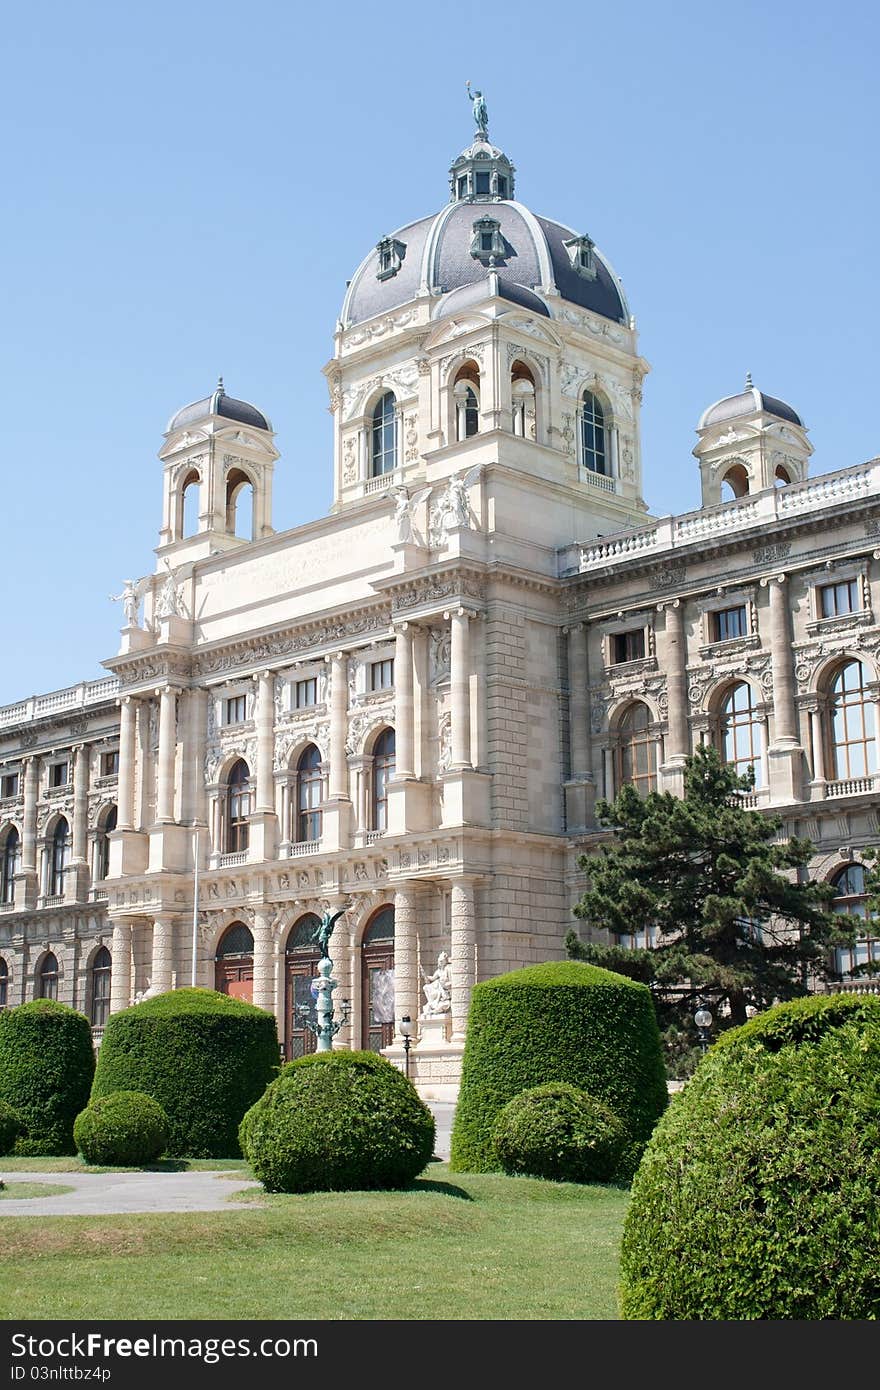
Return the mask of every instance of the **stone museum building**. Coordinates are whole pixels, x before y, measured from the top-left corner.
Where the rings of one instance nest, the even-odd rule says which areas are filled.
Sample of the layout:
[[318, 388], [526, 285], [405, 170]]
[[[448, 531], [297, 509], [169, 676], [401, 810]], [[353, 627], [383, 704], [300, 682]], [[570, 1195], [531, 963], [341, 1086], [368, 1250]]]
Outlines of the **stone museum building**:
[[[701, 741], [756, 778], [746, 803], [773, 811], [816, 846], [811, 873], [838, 886], [840, 910], [864, 915], [863, 848], [879, 840], [877, 708], [880, 689], [880, 459], [811, 475], [809, 434], [799, 411], [747, 380], [701, 414], [694, 447], [701, 505], [685, 515], [650, 517], [642, 496], [641, 394], [647, 370], [621, 280], [585, 230], [537, 214], [519, 201], [515, 166], [489, 139], [484, 105], [475, 103], [476, 136], [452, 164], [443, 208], [377, 239], [349, 280], [325, 371], [332, 415], [334, 499], [328, 515], [287, 530], [272, 513], [273, 473], [280, 460], [268, 414], [218, 388], [172, 415], [158, 451], [156, 573], [124, 584], [120, 649], [104, 661], [108, 676], [0, 708], [0, 1007], [49, 996], [83, 1009], [99, 1037], [109, 1014], [141, 996], [198, 982], [275, 1011], [286, 1057], [314, 1047], [306, 1020], [319, 953], [312, 936], [322, 914], [345, 909], [331, 939], [337, 1010], [348, 1017], [335, 1045], [383, 1049], [402, 1061], [401, 1018], [413, 1019], [412, 1073], [425, 1094], [443, 1097], [455, 1083], [473, 982], [525, 964], [560, 957], [582, 883], [576, 857], [596, 841], [594, 802], [626, 784], [681, 793], [684, 758]], [[423, 987], [446, 951], [450, 987]]]

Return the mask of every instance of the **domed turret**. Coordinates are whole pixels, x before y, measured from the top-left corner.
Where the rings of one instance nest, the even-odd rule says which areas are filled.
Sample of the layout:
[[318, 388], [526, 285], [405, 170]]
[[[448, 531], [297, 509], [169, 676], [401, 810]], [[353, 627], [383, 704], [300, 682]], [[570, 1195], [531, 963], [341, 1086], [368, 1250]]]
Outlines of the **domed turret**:
[[704, 411], [697, 427], [699, 441], [693, 452], [700, 461], [703, 505], [711, 506], [769, 488], [787, 485], [804, 480], [808, 473], [808, 459], [813, 450], [806, 437], [806, 428], [799, 414], [787, 403], [763, 392], [754, 385], [748, 372], [743, 390], [720, 399]]
[[272, 427], [267, 417], [252, 404], [229, 396], [225, 392], [221, 376], [212, 395], [189, 404], [178, 410], [168, 423], [166, 433], [169, 434], [209, 415], [215, 415], [260, 429], [271, 431]]

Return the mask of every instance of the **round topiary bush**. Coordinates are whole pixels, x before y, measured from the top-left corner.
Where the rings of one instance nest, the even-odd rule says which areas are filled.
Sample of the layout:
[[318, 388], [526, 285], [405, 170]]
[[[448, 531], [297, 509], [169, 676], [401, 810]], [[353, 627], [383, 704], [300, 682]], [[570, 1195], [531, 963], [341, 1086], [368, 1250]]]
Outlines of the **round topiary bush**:
[[545, 1083], [565, 1081], [606, 1103], [622, 1122], [627, 1135], [614, 1179], [627, 1180], [635, 1169], [646, 1142], [667, 1101], [665, 1073], [653, 1001], [646, 985], [601, 968], [574, 960], [527, 967], [476, 985], [473, 991], [451, 1147], [451, 1168], [460, 1171], [488, 1171], [499, 1167], [493, 1144], [493, 1129], [500, 1110], [520, 1092]]
[[12, 1150], [17, 1139], [24, 1129], [23, 1124], [17, 1112], [4, 1101], [0, 1101], [0, 1156], [9, 1154]]
[[158, 1102], [143, 1092], [119, 1091], [92, 1101], [74, 1122], [74, 1138], [79, 1151], [86, 1162], [95, 1164], [134, 1166], [151, 1163], [164, 1153], [168, 1142], [169, 1126], [168, 1117]]
[[24, 1127], [13, 1149], [17, 1155], [71, 1155], [76, 1152], [73, 1136], [73, 1120], [88, 1102], [95, 1064], [90, 1025], [85, 1016], [66, 1005], [52, 1000], [37, 1000], [0, 1012], [0, 1099], [12, 1107]]
[[621, 1303], [624, 1318], [670, 1320], [875, 1320], [880, 1314], [880, 1000], [835, 995], [795, 1001], [775, 1007], [719, 1039], [658, 1125], [637, 1173], [624, 1226], [621, 1263]]
[[170, 1128], [166, 1151], [169, 1156], [228, 1157], [239, 1155], [238, 1127], [243, 1115], [278, 1073], [279, 1049], [275, 1018], [264, 1010], [211, 990], [185, 988], [151, 998], [109, 1017], [100, 1050], [91, 1098], [96, 1099], [118, 1091], [139, 1091], [153, 1097], [166, 1112]]
[[409, 1080], [387, 1060], [376, 1053], [339, 1051], [308, 1055], [287, 1065], [241, 1122], [240, 1142], [256, 1176], [270, 1192], [297, 1192], [402, 1188], [412, 1181], [432, 1157], [435, 1133], [434, 1117]]
[[503, 1171], [512, 1175], [520, 1174], [557, 1181], [588, 1183], [608, 1181], [615, 1174], [626, 1137], [624, 1126], [607, 1105], [583, 1090], [563, 1082], [552, 1082], [522, 1092], [503, 1107], [496, 1120], [493, 1132], [494, 1149]]

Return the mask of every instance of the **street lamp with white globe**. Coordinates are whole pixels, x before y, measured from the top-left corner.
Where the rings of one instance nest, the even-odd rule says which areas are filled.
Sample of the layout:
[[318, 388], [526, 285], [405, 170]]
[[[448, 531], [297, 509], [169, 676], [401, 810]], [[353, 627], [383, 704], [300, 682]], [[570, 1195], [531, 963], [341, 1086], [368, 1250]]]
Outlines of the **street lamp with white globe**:
[[713, 1020], [713, 1016], [709, 1008], [701, 1001], [694, 1015], [694, 1022], [697, 1028], [701, 1052], [705, 1054], [709, 1044], [709, 1033]]

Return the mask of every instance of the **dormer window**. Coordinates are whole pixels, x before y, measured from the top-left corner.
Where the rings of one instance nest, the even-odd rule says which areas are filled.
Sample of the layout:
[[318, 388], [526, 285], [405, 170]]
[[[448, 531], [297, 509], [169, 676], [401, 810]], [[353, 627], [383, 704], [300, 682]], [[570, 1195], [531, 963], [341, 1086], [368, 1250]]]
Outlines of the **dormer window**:
[[500, 224], [495, 218], [482, 217], [473, 224], [473, 235], [471, 245], [471, 255], [485, 265], [494, 266], [497, 261], [505, 256], [506, 250], [504, 239], [501, 233]]
[[491, 176], [489, 170], [485, 171], [478, 171], [475, 175], [475, 192], [477, 196], [489, 196], [491, 193]]
[[568, 240], [564, 243], [570, 259], [572, 267], [579, 275], [588, 280], [595, 280], [597, 275], [596, 263], [594, 254], [595, 244], [588, 235], [579, 237]]
[[397, 274], [401, 267], [406, 251], [406, 245], [395, 238], [385, 237], [377, 244], [378, 266], [376, 277], [381, 281], [392, 277]]

